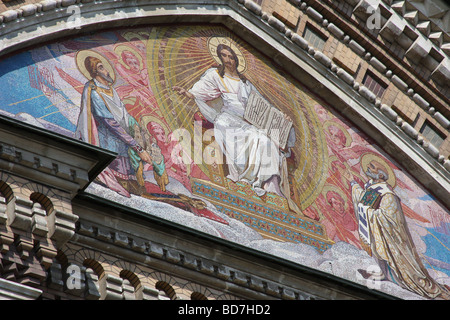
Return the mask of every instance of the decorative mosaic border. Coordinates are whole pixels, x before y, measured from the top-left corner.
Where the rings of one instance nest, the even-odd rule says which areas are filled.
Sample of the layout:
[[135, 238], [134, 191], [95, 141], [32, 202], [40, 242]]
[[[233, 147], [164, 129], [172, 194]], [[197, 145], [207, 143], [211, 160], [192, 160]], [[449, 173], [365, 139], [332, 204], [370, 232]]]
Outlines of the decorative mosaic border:
[[302, 217], [294, 216], [280, 210], [269, 205], [264, 205], [255, 201], [251, 198], [249, 199], [242, 197], [231, 191], [220, 188], [201, 180], [192, 179], [192, 185], [193, 193], [210, 201], [215, 205], [218, 210], [227, 215], [242, 222], [258, 231], [264, 236], [281, 241], [289, 241], [303, 243], [310, 245], [323, 252], [331, 246], [332, 241], [328, 240], [322, 225], [311, 220], [307, 220]]

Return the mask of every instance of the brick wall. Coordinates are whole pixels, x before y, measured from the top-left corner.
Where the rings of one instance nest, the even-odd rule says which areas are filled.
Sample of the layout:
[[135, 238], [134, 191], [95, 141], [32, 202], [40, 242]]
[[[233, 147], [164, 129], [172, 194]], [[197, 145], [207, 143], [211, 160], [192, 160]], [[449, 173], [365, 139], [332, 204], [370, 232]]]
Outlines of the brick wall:
[[[381, 73], [376, 69], [366, 60], [362, 58], [347, 44], [339, 40], [335, 37], [322, 25], [313, 20], [298, 7], [293, 5], [293, 1], [287, 0], [263, 0], [261, 4], [262, 10], [273, 15], [283, 22], [290, 28], [298, 34], [302, 36], [306, 27], [311, 26], [328, 38], [323, 49], [323, 53], [330, 58], [337, 65], [342, 68], [355, 77], [356, 82], [362, 83], [365, 75], [368, 70], [376, 76], [388, 86], [381, 97], [381, 103], [391, 107], [407, 122], [412, 125], [418, 132], [426, 120], [433, 124], [440, 132], [445, 134], [447, 137], [440, 147], [440, 151], [446, 158], [450, 159], [450, 135], [447, 129], [445, 128], [429, 114], [417, 105], [411, 97], [403, 92], [395, 85], [391, 81], [386, 75]], [[392, 51], [393, 56], [402, 61], [405, 50], [397, 45], [384, 40], [380, 42], [386, 45], [386, 49]], [[420, 64], [414, 64], [405, 58], [405, 65], [409, 66], [412, 70], [417, 71], [419, 76], [427, 77], [430, 73], [429, 69]], [[351, 13], [351, 9], [345, 1], [338, 1], [340, 8], [344, 11]]]

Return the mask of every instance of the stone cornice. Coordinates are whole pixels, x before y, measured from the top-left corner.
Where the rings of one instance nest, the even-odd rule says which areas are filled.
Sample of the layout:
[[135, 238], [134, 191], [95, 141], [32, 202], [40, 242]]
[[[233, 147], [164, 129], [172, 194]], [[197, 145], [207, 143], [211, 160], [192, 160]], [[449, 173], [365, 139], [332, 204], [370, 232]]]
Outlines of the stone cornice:
[[[325, 299], [324, 292], [338, 299], [359, 299], [363, 297], [371, 299], [396, 299], [396, 298], [335, 276], [287, 261], [216, 237], [163, 220], [117, 204], [113, 204], [95, 196], [81, 193], [74, 201], [74, 211], [79, 217], [78, 225], [75, 236], [69, 241], [122, 259], [149, 266], [159, 270], [170, 270], [173, 275], [183, 277], [195, 282], [218, 288], [226, 287], [229, 292], [238, 296], [252, 296], [256, 299], [279, 299], [296, 300]], [[105, 212], [109, 219], [104, 220]], [[101, 212], [95, 208], [101, 206]]]
[[4, 279], [0, 279], [0, 300], [34, 300], [38, 298], [42, 294], [42, 290], [34, 288]]
[[0, 115], [0, 169], [49, 185], [69, 193], [75, 196], [79, 191], [84, 189], [115, 157], [114, 153], [96, 147], [49, 131], [40, 129]]

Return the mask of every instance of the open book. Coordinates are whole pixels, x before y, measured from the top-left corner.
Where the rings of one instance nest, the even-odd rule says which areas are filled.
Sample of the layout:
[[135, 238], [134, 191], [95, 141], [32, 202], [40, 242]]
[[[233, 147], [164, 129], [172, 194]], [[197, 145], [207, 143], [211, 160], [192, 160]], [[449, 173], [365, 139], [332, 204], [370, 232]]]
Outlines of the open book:
[[259, 93], [253, 90], [250, 94], [247, 103], [244, 115], [244, 119], [259, 129], [265, 130], [267, 135], [281, 148], [284, 149], [286, 145], [293, 122], [287, 119], [281, 111], [274, 107]]

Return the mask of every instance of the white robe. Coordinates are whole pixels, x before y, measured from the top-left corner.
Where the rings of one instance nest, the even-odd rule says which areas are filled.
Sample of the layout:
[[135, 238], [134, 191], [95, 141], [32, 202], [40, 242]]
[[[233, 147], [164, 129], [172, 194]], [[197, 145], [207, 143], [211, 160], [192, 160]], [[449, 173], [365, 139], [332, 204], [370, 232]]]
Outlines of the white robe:
[[[77, 127], [74, 136], [77, 139], [99, 146], [100, 144], [96, 130], [92, 128], [92, 115], [93, 117], [92, 108], [93, 109], [91, 95], [93, 90], [99, 95], [94, 97], [100, 104], [104, 103], [107, 108], [114, 118], [121, 126], [123, 128], [128, 128], [128, 114], [125, 107], [119, 97], [115, 89], [104, 85], [95, 79], [87, 82], [85, 85], [82, 95], [79, 117], [77, 123]], [[107, 93], [111, 91], [111, 95]], [[101, 146], [105, 148], [107, 146]]]
[[[245, 181], [251, 184], [257, 194], [261, 196], [268, 190], [264, 188], [264, 183], [274, 176], [279, 176], [282, 183], [288, 186], [286, 179], [287, 175], [285, 158], [277, 146], [266, 134], [263, 130], [258, 129], [244, 120], [245, 105], [252, 90], [258, 90], [248, 81], [244, 82], [238, 78], [235, 78], [225, 74], [222, 79], [215, 67], [206, 71], [199, 81], [189, 91], [194, 97], [200, 111], [206, 119], [214, 124], [214, 131], [215, 139], [225, 156], [229, 171], [229, 178], [233, 181]], [[219, 112], [205, 103], [220, 97], [223, 101], [223, 107]], [[293, 147], [293, 142], [291, 138], [288, 147]], [[284, 195], [290, 195], [285, 190]]]
[[[378, 263], [382, 272], [376, 276], [385, 278], [420, 295], [431, 298], [435, 298], [441, 295], [447, 299], [450, 298], [448, 291], [430, 277], [417, 252], [406, 222], [401, 205], [400, 200], [385, 182], [373, 183], [369, 181], [363, 190], [356, 182], [352, 182], [352, 198], [355, 212], [359, 220], [359, 224], [367, 226], [367, 240], [362, 243], [363, 247], [373, 256]], [[379, 201], [369, 205], [365, 202], [364, 194], [371, 189], [376, 191], [379, 195]], [[364, 213], [364, 218], [361, 217], [360, 213]]]
[[[96, 180], [122, 195], [130, 197], [129, 192], [118, 182], [116, 176], [125, 180], [134, 179], [134, 174], [131, 167], [129, 157], [128, 150], [130, 146], [136, 144], [134, 140], [129, 134], [128, 126], [129, 116], [115, 89], [111, 87], [103, 85], [94, 78], [86, 83], [83, 91], [80, 112], [74, 137], [85, 142], [116, 152], [118, 155], [114, 161], [104, 170], [97, 176]], [[114, 119], [118, 124], [117, 129], [124, 129], [119, 130], [115, 133], [109, 132], [104, 125], [98, 127], [94, 118], [94, 113], [98, 118], [103, 117], [110, 119]]]

